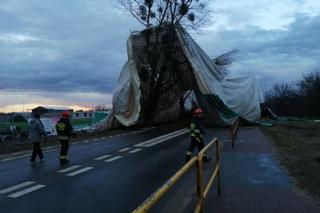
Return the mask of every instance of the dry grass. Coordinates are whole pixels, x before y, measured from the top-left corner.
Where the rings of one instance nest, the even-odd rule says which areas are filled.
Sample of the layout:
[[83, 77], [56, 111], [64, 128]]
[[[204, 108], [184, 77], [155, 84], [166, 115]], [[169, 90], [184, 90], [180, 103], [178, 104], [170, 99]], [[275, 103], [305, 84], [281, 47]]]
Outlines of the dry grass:
[[308, 195], [312, 197], [315, 202], [319, 205], [320, 203], [320, 123], [297, 121], [290, 121], [286, 122], [279, 122], [275, 123], [275, 126], [268, 128], [263, 128], [264, 133], [271, 138], [274, 144], [279, 151], [281, 164], [286, 168], [289, 173], [289, 175], [293, 177], [298, 187], [306, 191]]

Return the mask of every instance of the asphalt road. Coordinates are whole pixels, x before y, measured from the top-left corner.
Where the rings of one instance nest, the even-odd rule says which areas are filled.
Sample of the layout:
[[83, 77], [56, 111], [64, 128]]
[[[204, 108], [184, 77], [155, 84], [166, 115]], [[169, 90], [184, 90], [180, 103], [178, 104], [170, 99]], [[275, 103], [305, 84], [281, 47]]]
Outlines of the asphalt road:
[[[60, 166], [58, 159], [58, 147], [53, 147], [45, 152], [45, 162], [30, 166], [28, 156], [23, 152], [11, 155], [0, 160], [0, 212], [24, 212], [109, 212], [114, 213], [131, 212], [178, 170], [184, 163], [184, 155], [189, 143], [189, 134], [187, 129], [180, 129], [169, 127], [163, 127], [141, 132], [134, 132], [106, 138], [100, 138], [93, 142], [85, 142], [77, 144], [71, 144], [69, 154], [71, 162], [66, 166]], [[214, 131], [207, 131], [206, 142], [214, 137]]]

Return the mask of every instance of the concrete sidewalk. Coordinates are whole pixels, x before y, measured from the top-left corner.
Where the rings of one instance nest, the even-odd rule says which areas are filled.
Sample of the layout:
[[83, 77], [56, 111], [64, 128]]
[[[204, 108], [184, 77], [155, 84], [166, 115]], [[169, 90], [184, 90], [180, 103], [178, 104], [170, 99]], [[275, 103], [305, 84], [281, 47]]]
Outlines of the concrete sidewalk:
[[211, 190], [205, 202], [204, 212], [235, 213], [240, 212], [251, 213], [258, 213], [262, 212], [269, 213], [283, 213], [287, 212], [294, 213], [314, 213], [320, 211], [315, 206], [304, 198], [293, 191], [293, 185], [290, 179], [284, 170], [280, 166], [274, 155], [275, 151], [269, 139], [263, 135], [259, 128], [240, 128], [237, 138], [237, 143], [232, 151], [230, 140], [222, 140], [223, 144], [222, 153], [222, 197], [217, 197], [215, 189]]

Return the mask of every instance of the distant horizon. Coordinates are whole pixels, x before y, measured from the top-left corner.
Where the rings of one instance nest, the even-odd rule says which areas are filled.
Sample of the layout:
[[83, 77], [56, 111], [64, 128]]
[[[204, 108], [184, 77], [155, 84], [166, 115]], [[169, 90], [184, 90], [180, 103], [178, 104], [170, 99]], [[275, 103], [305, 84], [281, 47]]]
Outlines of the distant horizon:
[[[30, 107], [28, 107], [23, 110], [22, 108], [23, 106], [21, 105], [23, 104], [11, 107], [11, 110], [5, 110], [2, 108], [0, 108], [0, 113], [16, 113], [31, 112], [31, 110], [39, 106], [47, 108], [53, 107], [51, 109], [59, 108], [62, 109], [71, 109], [75, 111], [83, 110], [84, 111], [95, 110], [94, 108], [97, 106], [103, 106], [109, 109], [113, 106], [106, 104], [99, 104], [89, 107], [91, 106], [83, 105], [84, 106], [76, 105], [69, 105], [71, 106], [65, 105], [48, 105], [42, 104], [44, 105], [38, 104], [27, 104], [24, 106], [28, 105]], [[20, 111], [19, 109], [16, 108], [20, 108]], [[15, 110], [13, 109], [17, 109], [18, 110]]]

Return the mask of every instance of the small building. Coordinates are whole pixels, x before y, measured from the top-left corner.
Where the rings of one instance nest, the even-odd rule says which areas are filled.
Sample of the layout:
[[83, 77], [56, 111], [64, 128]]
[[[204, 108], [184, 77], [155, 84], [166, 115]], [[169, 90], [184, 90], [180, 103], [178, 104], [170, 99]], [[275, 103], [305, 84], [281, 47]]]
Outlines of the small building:
[[48, 117], [46, 118], [55, 117], [59, 117], [62, 112], [65, 111], [69, 111], [71, 114], [73, 111], [74, 110], [67, 107], [63, 107], [49, 106], [39, 106], [33, 109], [32, 108], [32, 113], [36, 113], [41, 115], [41, 117]]
[[75, 111], [77, 112], [73, 112], [72, 115], [72, 119], [83, 119], [88, 118], [92, 119], [94, 115], [94, 112], [92, 111]]

